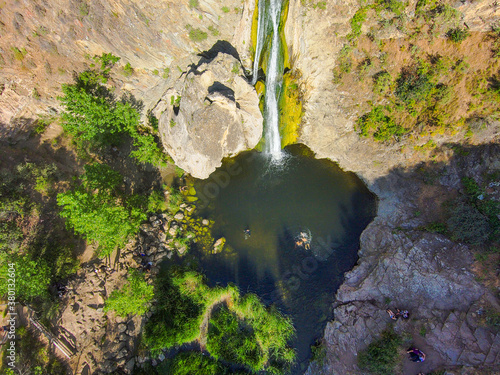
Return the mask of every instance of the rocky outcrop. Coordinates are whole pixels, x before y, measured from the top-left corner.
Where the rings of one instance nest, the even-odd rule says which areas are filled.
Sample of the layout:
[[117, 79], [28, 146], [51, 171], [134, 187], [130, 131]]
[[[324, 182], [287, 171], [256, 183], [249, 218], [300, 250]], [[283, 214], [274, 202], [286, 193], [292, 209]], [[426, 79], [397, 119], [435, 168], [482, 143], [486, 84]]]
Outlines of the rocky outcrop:
[[[215, 0], [169, 2], [149, 0], [118, 0], [112, 1], [89, 0], [38, 1], [8, 2], [0, 8], [0, 27], [2, 35], [0, 42], [0, 115], [1, 134], [10, 135], [18, 129], [37, 120], [37, 113], [46, 113], [51, 106], [58, 110], [57, 95], [61, 94], [61, 83], [72, 82], [73, 72], [79, 72], [90, 66], [93, 61], [88, 58], [103, 53], [111, 53], [121, 58], [113, 78], [118, 88], [129, 91], [149, 109], [182, 74], [179, 69], [197, 61], [199, 52], [209, 49], [218, 40], [232, 41], [248, 60], [250, 41], [250, 29], [248, 25], [255, 6], [255, 1], [228, 0], [223, 3]], [[130, 76], [123, 68], [127, 62], [134, 70]]]
[[[387, 175], [376, 180], [371, 186], [382, 192], [379, 215], [362, 234], [358, 263], [352, 271], [346, 273], [344, 282], [337, 292], [334, 308], [334, 320], [328, 323], [324, 333], [325, 360], [311, 364], [306, 374], [363, 374], [357, 366], [357, 354], [379, 337], [381, 332], [391, 326], [405, 339], [405, 345], [416, 345], [428, 354], [427, 361], [418, 368], [412, 368], [409, 361], [404, 362], [403, 374], [425, 373], [441, 368], [452, 369], [458, 366], [473, 366], [478, 374], [483, 367], [487, 371], [498, 371], [497, 363], [500, 356], [500, 333], [485, 325], [484, 315], [489, 308], [498, 309], [498, 302], [488, 289], [479, 282], [471, 267], [474, 259], [468, 245], [454, 242], [442, 235], [423, 230], [426, 224], [439, 218], [442, 201], [457, 194], [462, 176], [468, 176], [480, 181], [481, 177], [497, 170], [499, 165], [498, 146], [493, 144], [466, 148], [461, 155], [452, 155], [446, 148], [435, 156], [440, 163], [421, 164], [419, 171], [402, 168], [394, 169]], [[404, 308], [410, 311], [410, 320], [393, 322], [386, 312], [387, 308]], [[500, 189], [493, 184], [490, 193], [494, 196]]]
[[259, 108], [259, 100], [254, 89], [244, 77], [240, 62], [230, 54], [215, 51], [215, 56], [208, 59], [204, 58], [179, 81], [174, 88], [168, 89], [152, 112], [159, 120], [159, 131], [165, 149], [179, 167], [197, 178], [206, 178], [220, 165], [224, 157], [229, 157], [256, 146], [262, 134], [262, 115]]

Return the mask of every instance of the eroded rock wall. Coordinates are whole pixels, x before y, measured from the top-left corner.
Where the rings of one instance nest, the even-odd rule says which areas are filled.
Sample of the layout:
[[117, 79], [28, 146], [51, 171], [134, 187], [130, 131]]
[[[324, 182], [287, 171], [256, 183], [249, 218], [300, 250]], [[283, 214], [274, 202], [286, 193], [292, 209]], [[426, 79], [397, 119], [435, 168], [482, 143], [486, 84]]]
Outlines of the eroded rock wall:
[[[82, 71], [93, 62], [86, 57], [110, 52], [121, 58], [114, 79], [120, 89], [128, 90], [139, 99], [144, 101], [146, 109], [157, 102], [167, 88], [181, 76], [182, 69], [199, 60], [197, 53], [208, 49], [219, 40], [226, 40], [235, 44], [243, 58], [249, 59], [250, 29], [247, 25], [255, 6], [253, 1], [230, 0], [226, 1], [213, 0], [189, 1], [116, 0], [112, 1], [90, 0], [73, 0], [41, 1], [25, 0], [4, 2], [0, 8], [0, 120], [2, 133], [7, 135], [31, 124], [38, 113], [46, 113], [49, 107], [59, 108], [56, 98], [60, 93], [61, 83], [71, 82], [73, 73]], [[131, 77], [122, 74], [125, 63], [130, 63], [135, 72]], [[200, 38], [190, 36], [192, 29]]]
[[168, 89], [153, 111], [159, 121], [159, 130], [164, 147], [177, 165], [196, 178], [206, 178], [221, 165], [223, 157], [236, 156], [239, 152], [254, 148], [261, 138], [263, 127], [263, 119], [259, 107], [259, 99], [256, 92], [244, 76], [240, 62], [233, 56], [224, 52], [218, 52], [215, 56], [208, 59], [204, 58], [197, 66], [193, 66], [186, 76], [179, 80], [174, 88]]

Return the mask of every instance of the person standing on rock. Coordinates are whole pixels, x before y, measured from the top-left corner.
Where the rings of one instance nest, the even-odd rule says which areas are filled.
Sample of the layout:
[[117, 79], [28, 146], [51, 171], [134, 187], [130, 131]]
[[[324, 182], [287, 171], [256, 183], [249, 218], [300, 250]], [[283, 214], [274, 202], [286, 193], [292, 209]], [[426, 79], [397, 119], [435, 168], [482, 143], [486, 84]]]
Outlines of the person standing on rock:
[[407, 352], [410, 356], [410, 360], [413, 362], [421, 362], [425, 361], [425, 359], [426, 355], [423, 352], [416, 348], [410, 348]]

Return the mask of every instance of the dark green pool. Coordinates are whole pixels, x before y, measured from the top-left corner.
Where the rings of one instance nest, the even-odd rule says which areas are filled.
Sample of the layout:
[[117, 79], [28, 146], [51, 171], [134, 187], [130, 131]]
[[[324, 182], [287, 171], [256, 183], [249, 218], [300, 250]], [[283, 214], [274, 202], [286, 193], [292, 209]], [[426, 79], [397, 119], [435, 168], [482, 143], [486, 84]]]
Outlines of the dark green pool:
[[[202, 272], [206, 274], [211, 283], [225, 284], [232, 281], [244, 292], [255, 292], [268, 304], [275, 303], [281, 310], [292, 318], [297, 331], [297, 336], [293, 344], [297, 351], [298, 363], [293, 373], [302, 373], [310, 357], [310, 347], [321, 335], [327, 321], [332, 318], [331, 306], [335, 292], [341, 283], [345, 272], [353, 267], [356, 261], [360, 234], [376, 214], [376, 198], [354, 174], [344, 172], [331, 161], [315, 159], [305, 146], [295, 145], [286, 149], [287, 156], [280, 165], [275, 165], [263, 154], [256, 152], [246, 152], [227, 162], [207, 179], [195, 184], [199, 199], [197, 203], [202, 216], [215, 220], [213, 232], [215, 238], [225, 237], [230, 248], [218, 254], [197, 254]], [[301, 232], [306, 234], [309, 247], [297, 245]]]

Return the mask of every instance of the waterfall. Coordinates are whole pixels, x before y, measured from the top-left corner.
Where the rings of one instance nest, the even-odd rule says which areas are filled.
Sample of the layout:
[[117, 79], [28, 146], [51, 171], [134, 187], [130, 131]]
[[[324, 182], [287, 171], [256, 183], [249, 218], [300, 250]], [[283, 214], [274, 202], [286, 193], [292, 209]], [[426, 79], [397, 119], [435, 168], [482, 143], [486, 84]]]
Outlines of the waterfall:
[[256, 47], [254, 59], [252, 80], [252, 84], [254, 87], [258, 79], [258, 73], [261, 54], [263, 45], [266, 26], [265, 7], [265, 0], [258, 0], [258, 17], [257, 36]]
[[264, 152], [271, 155], [272, 159], [276, 161], [282, 159], [281, 141], [279, 131], [279, 113], [278, 104], [282, 86], [283, 68], [283, 58], [281, 55], [281, 43], [279, 30], [282, 7], [282, 0], [259, 0], [259, 15], [256, 52], [254, 62], [254, 75], [253, 80], [256, 81], [259, 62], [261, 53], [266, 35], [265, 31], [272, 32], [272, 37], [268, 43], [268, 55], [265, 86], [266, 86], [264, 115], [265, 129], [265, 141]]

